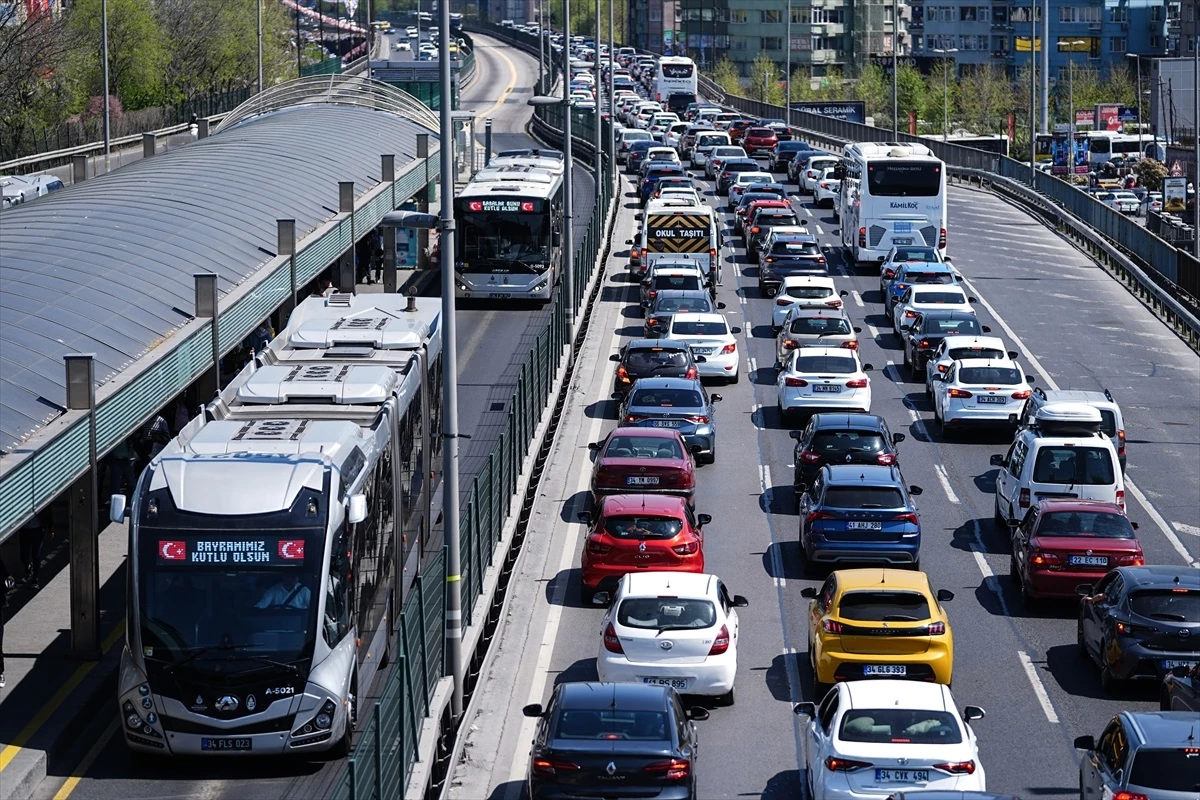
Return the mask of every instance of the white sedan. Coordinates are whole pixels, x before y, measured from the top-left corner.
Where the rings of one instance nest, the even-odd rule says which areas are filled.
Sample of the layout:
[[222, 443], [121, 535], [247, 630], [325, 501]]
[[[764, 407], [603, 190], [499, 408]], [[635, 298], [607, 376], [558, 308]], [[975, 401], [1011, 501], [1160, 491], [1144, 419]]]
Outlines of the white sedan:
[[896, 793], [928, 791], [986, 791], [986, 780], [975, 735], [969, 723], [985, 717], [984, 709], [970, 705], [959, 711], [946, 685], [891, 679], [837, 683], [819, 704], [809, 702], [796, 704], [794, 711], [809, 716], [804, 742], [810, 797], [826, 800], [883, 800]]
[[933, 399], [935, 418], [941, 423], [943, 430], [971, 425], [1009, 425], [1014, 427], [1026, 401], [1032, 393], [1028, 380], [1016, 363], [1009, 358], [989, 359], [969, 358], [954, 362], [947, 372], [933, 380]]
[[602, 624], [597, 669], [600, 681], [630, 682], [668, 685], [687, 695], [715, 696], [720, 705], [733, 705], [737, 667], [738, 609], [749, 604], [740, 594], [731, 596], [722, 581], [714, 575], [672, 572], [638, 572], [624, 575]]
[[739, 328], [731, 328], [720, 313], [692, 313], [676, 313], [672, 318], [671, 324], [663, 338], [686, 342], [694, 354], [705, 357], [705, 361], [697, 365], [700, 377], [721, 377], [732, 383], [738, 383], [740, 376], [740, 356], [734, 335], [740, 332]]
[[972, 304], [978, 301], [973, 297], [968, 297], [959, 286], [936, 284], [915, 284], [906, 289], [894, 305], [892, 312], [892, 327], [897, 336], [903, 337], [903, 329], [908, 328], [919, 313], [933, 310], [975, 313]]
[[1018, 355], [1017, 351], [1007, 351], [1004, 342], [999, 337], [967, 335], [948, 335], [942, 339], [931, 355], [926, 370], [926, 396], [932, 399], [933, 393], [934, 374], [943, 375], [947, 373], [955, 361], [970, 358], [998, 359], [1009, 358], [1015, 359]]
[[837, 291], [833, 279], [825, 276], [794, 275], [785, 277], [774, 298], [772, 309], [772, 327], [776, 332], [783, 326], [790, 312], [795, 308], [811, 308], [840, 309], [844, 306], [841, 297], [847, 293]]
[[410, 43], [407, 39], [403, 39], [397, 42], [396, 47], [398, 51], [406, 51], [411, 52], [412, 48]]
[[814, 206], [819, 207], [827, 206], [831, 208], [835, 207], [840, 191], [841, 181], [834, 177], [833, 169], [826, 169], [814, 185]]
[[869, 413], [872, 396], [869, 379], [866, 373], [873, 370], [873, 365], [861, 363], [857, 350], [836, 347], [806, 347], [795, 349], [787, 358], [777, 378], [777, 402], [781, 415], [786, 418], [790, 413], [813, 411], [836, 411]]

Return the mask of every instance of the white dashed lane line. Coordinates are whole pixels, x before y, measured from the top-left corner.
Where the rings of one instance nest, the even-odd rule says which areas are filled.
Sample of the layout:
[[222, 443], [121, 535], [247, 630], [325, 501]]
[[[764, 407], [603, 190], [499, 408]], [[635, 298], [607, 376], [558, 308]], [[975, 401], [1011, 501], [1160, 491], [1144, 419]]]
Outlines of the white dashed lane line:
[[1044, 685], [1030, 656], [1024, 651], [1018, 651], [1018, 655], [1022, 665], [1032, 685], [1035, 694], [1049, 722], [1053, 724], [1059, 724], [1059, 719], [1054, 709]]

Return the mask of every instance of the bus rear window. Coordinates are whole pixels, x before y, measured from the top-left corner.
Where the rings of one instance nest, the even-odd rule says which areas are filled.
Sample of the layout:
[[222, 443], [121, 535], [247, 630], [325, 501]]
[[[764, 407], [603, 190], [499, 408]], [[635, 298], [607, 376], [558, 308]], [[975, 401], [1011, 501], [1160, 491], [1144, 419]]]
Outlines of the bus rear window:
[[893, 197], [932, 197], [940, 194], [942, 186], [942, 169], [940, 164], [924, 162], [887, 161], [889, 162], [869, 162], [868, 167], [868, 182], [870, 196]]

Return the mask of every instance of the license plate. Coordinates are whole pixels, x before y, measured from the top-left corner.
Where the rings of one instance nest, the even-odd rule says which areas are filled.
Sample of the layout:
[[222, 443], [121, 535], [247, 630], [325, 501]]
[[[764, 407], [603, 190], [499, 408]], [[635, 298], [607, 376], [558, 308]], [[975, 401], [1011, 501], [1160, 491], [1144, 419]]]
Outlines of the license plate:
[[1101, 556], [1070, 556], [1068, 563], [1073, 566], [1099, 566], [1103, 567], [1108, 565], [1108, 558]]
[[201, 738], [202, 751], [252, 751], [252, 739], [248, 738]]
[[708, 356], [713, 354], [715, 348], [702, 348], [692, 347], [692, 352], [696, 355]]
[[626, 481], [627, 485], [657, 485], [659, 482], [659, 476], [627, 476]]
[[847, 523], [847, 528], [850, 530], [882, 530], [882, 522], [876, 521], [851, 521]]
[[664, 686], [669, 686], [678, 690], [685, 690], [690, 682], [684, 678], [647, 677], [642, 678], [644, 684]]
[[652, 420], [652, 427], [674, 428], [678, 428], [682, 426], [682, 421], [678, 420]]
[[977, 403], [982, 404], [1007, 404], [1008, 398], [1004, 396], [986, 395], [977, 395]]
[[863, 675], [868, 675], [877, 676], [881, 675], [896, 676], [906, 676], [906, 665], [863, 665]]
[[1160, 665], [1164, 671], [1168, 671], [1178, 667], [1192, 667], [1195, 662], [1178, 660], [1163, 660]]
[[814, 384], [812, 387], [814, 393], [840, 393], [842, 386], [835, 384]]
[[512, 293], [502, 293], [492, 292], [488, 294], [488, 298], [497, 299], [505, 299], [513, 297]]
[[900, 783], [928, 783], [930, 779], [928, 770], [924, 769], [885, 769], [877, 768], [875, 772], [875, 779], [877, 783], [887, 782]]
[[912, 245], [912, 238], [898, 238], [894, 237], [892, 241], [894, 245]]

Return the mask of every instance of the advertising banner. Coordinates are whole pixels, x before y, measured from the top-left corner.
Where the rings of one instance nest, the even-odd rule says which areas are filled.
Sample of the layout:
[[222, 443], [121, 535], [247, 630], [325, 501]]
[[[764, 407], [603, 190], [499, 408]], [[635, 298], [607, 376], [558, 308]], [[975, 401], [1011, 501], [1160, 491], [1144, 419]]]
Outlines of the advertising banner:
[[1075, 110], [1075, 123], [1077, 127], [1094, 127], [1095, 121], [1095, 115], [1093, 110]]
[[1186, 177], [1168, 177], [1163, 180], [1163, 211], [1169, 213], [1181, 213], [1186, 210], [1187, 182]]
[[1072, 160], [1072, 152], [1069, 134], [1062, 132], [1054, 132], [1051, 147], [1052, 174], [1061, 175], [1070, 173], [1079, 174], [1087, 174], [1089, 170], [1089, 140], [1084, 132], [1075, 132], [1074, 161], [1072, 167], [1068, 167]]
[[861, 124], [865, 124], [865, 102], [857, 100], [846, 100], [844, 101], [794, 101], [790, 104], [792, 109], [812, 113]]
[[1122, 129], [1123, 125], [1120, 118], [1123, 106], [1120, 104], [1097, 104], [1095, 107], [1095, 130], [1118, 131]]

